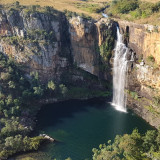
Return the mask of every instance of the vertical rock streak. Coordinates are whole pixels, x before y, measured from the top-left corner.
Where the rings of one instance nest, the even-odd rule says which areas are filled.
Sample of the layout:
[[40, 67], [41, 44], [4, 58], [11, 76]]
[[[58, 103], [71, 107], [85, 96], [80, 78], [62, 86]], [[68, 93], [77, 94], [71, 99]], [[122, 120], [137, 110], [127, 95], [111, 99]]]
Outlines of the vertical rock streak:
[[125, 87], [127, 82], [126, 78], [127, 80], [127, 57], [128, 49], [123, 42], [122, 35], [121, 36], [118, 26], [117, 28], [117, 43], [115, 49], [114, 61], [113, 68], [113, 99], [112, 103], [115, 107], [117, 110], [121, 111], [126, 112], [126, 100]]

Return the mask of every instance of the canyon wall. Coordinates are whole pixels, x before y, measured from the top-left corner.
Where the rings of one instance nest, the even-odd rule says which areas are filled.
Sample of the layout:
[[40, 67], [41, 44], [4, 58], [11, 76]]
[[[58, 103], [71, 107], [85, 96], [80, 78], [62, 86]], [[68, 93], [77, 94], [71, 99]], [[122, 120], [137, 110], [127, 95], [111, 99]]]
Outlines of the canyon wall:
[[157, 130], [160, 126], [160, 79], [160, 70], [155, 70], [151, 67], [147, 65], [141, 66], [140, 64], [136, 64], [135, 62], [134, 66], [128, 75], [128, 87], [126, 92], [127, 92], [128, 107], [132, 109], [137, 114], [144, 119], [153, 126], [157, 128]]
[[[69, 29], [71, 37], [71, 43], [73, 59], [74, 64], [86, 71], [99, 77], [100, 76], [101, 68], [101, 61], [103, 64], [103, 57], [100, 52], [99, 48], [105, 43], [110, 43], [111, 40], [114, 46], [114, 42], [115, 36], [114, 32], [116, 32], [116, 24], [112, 21], [108, 19], [104, 18], [99, 20], [98, 22], [94, 22], [93, 20], [89, 20], [83, 19], [84, 18], [77, 16], [79, 17], [74, 17], [69, 20]], [[112, 41], [109, 37], [109, 31], [113, 37]]]
[[[124, 36], [124, 41], [129, 48], [134, 52], [135, 56], [135, 60], [134, 62], [130, 62], [130, 65], [128, 77], [128, 86], [126, 90], [127, 94], [128, 103], [128, 107], [135, 111], [137, 114], [143, 118], [153, 126], [159, 129], [160, 125], [160, 38], [159, 27], [148, 25], [137, 24], [130, 22], [119, 20], [118, 21], [118, 22], [120, 29]], [[149, 57], [154, 57], [150, 59]]]
[[124, 36], [128, 42], [128, 46], [133, 49], [136, 53], [137, 55], [141, 55], [145, 56], [142, 58], [146, 59], [147, 57], [152, 55], [154, 57], [157, 64], [160, 65], [160, 27], [146, 24], [138, 24], [126, 21], [121, 20], [117, 20], [122, 33], [124, 33]]
[[[100, 65], [102, 60], [100, 53], [99, 48], [107, 39], [108, 35], [104, 34], [108, 29], [111, 33], [115, 29], [115, 25], [113, 21], [106, 19], [97, 24], [92, 20], [88, 20], [79, 16], [75, 16], [71, 18], [67, 19], [65, 15], [55, 10], [52, 14], [43, 12], [28, 12], [26, 13], [25, 9], [19, 10], [13, 9], [8, 10], [2, 10], [0, 14], [0, 34], [1, 38], [0, 43], [0, 52], [12, 57], [19, 63], [24, 64], [25, 70], [28, 74], [32, 72], [38, 72], [40, 77], [42, 81], [47, 81], [53, 79], [57, 81], [61, 81], [61, 75], [74, 66], [77, 67], [94, 75], [99, 76], [101, 69]], [[105, 27], [106, 30], [100, 30], [101, 26]], [[114, 38], [112, 41], [114, 42]]]
[[[23, 11], [11, 10], [2, 10], [0, 16], [0, 34], [1, 38], [0, 43], [0, 52], [12, 57], [19, 63], [24, 64], [26, 68], [25, 69], [28, 73], [33, 72], [38, 72], [40, 76], [44, 81], [48, 79], [59, 79], [62, 72], [66, 70], [69, 65], [71, 57], [69, 41], [68, 34], [63, 30], [67, 29], [67, 24], [65, 16], [57, 12], [58, 15], [40, 13], [38, 12], [27, 14]], [[62, 26], [63, 23], [63, 28]]]
[[[124, 36], [124, 41], [128, 47], [132, 49], [135, 54], [135, 62], [130, 66], [128, 77], [128, 86], [127, 90], [128, 96], [128, 106], [154, 126], [159, 127], [160, 123], [159, 97], [160, 91], [160, 75], [159, 71], [160, 59], [160, 38], [159, 27], [148, 25], [141, 25], [130, 22], [118, 20], [114, 21], [106, 18], [103, 18], [97, 21], [85, 19], [79, 16], [67, 17], [62, 13], [54, 10], [52, 13], [44, 12], [26, 12], [25, 9], [18, 10], [14, 9], [6, 10], [5, 9], [0, 11], [0, 52], [15, 59], [18, 63], [23, 64], [23, 69], [29, 77], [31, 72], [38, 72], [40, 80], [47, 83], [50, 79], [56, 81], [57, 83], [62, 81], [72, 85], [74, 80], [76, 86], [81, 84], [86, 87], [86, 83], [90, 87], [95, 87], [99, 86], [103, 87], [101, 83], [99, 83], [99, 79], [103, 79], [112, 81], [111, 73], [112, 71], [110, 62], [113, 54], [114, 43], [116, 38], [116, 28], [118, 23], [120, 29]], [[152, 55], [155, 61], [150, 64], [147, 61], [148, 57]], [[94, 82], [94, 77], [86, 79], [89, 74], [99, 77]], [[144, 60], [144, 64], [141, 66], [141, 60]], [[83, 71], [82, 73], [79, 69]]]

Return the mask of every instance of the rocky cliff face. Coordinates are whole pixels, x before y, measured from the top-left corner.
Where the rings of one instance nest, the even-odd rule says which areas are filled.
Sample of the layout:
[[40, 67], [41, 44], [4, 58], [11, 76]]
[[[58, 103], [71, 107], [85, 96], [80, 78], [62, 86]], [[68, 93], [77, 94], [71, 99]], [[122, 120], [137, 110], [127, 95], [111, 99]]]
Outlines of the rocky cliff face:
[[[148, 122], [157, 128], [159, 128], [160, 124], [160, 71], [159, 67], [160, 63], [160, 54], [159, 35], [160, 35], [159, 31], [159, 27], [157, 27], [149, 25], [142, 25], [129, 22], [125, 21], [118, 20], [121, 32], [124, 34], [124, 41], [129, 48], [131, 48], [135, 54], [135, 61], [132, 65], [132, 68], [130, 68], [128, 76], [128, 86], [127, 90], [128, 96], [128, 107], [129, 107]], [[153, 62], [148, 62], [148, 57], [151, 56], [155, 58], [151, 61]], [[143, 60], [144, 62], [141, 61]]]
[[[38, 12], [26, 14], [24, 10], [19, 11], [15, 10], [2, 10], [0, 17], [0, 34], [1, 38], [0, 45], [0, 51], [12, 57], [19, 63], [25, 64], [27, 72], [38, 72], [40, 76], [43, 80], [50, 79], [59, 79], [61, 74], [68, 66], [70, 62], [71, 56], [70, 49], [70, 45], [65, 45], [69, 43], [68, 42], [67, 33], [64, 32], [64, 28], [67, 29], [67, 23], [64, 15], [60, 14], [61, 13], [56, 13], [59, 18], [58, 18], [53, 14], [47, 14]], [[61, 26], [63, 22], [63, 27]], [[65, 54], [62, 53], [65, 51]]]
[[[116, 24], [112, 21], [108, 19], [102, 19], [97, 22], [95, 22], [92, 20], [87, 20], [80, 17], [74, 17], [68, 22], [70, 23], [70, 27], [71, 43], [73, 58], [74, 63], [79, 67], [88, 72], [97, 76], [100, 76], [101, 68], [101, 64], [103, 60], [103, 57], [100, 52], [99, 48], [105, 43], [109, 43], [109, 41], [113, 41], [114, 44], [114, 38], [115, 38], [114, 34], [112, 34], [116, 29]], [[108, 33], [107, 35], [107, 31], [112, 33], [111, 34], [113, 35], [113, 39], [108, 39], [109, 35]], [[106, 52], [108, 51], [107, 49]]]
[[0, 34], [1, 38], [0, 43], [0, 52], [12, 57], [19, 63], [23, 63], [28, 74], [31, 72], [38, 72], [40, 77], [42, 81], [46, 81], [52, 79], [60, 81], [62, 74], [67, 71], [69, 67], [74, 66], [72, 65], [79, 67], [88, 72], [97, 76], [99, 76], [100, 68], [101, 58], [99, 50], [99, 46], [107, 39], [107, 35], [104, 36], [102, 30], [100, 33], [100, 29], [101, 25], [106, 26], [106, 29], [112, 31], [114, 27], [114, 23], [108, 20], [103, 21], [97, 25], [92, 21], [88, 21], [80, 17], [74, 17], [68, 20], [66, 19], [65, 15], [57, 11], [53, 11], [53, 13], [39, 12], [29, 12], [24, 9], [19, 10], [13, 9], [8, 10], [2, 10], [0, 14]]
[[80, 17], [74, 17], [69, 20], [70, 25], [70, 28], [71, 42], [73, 57], [74, 64], [83, 69], [89, 72], [98, 76], [99, 72], [98, 73], [100, 56], [96, 49], [96, 48], [98, 41], [97, 34], [97, 30], [95, 25], [93, 21], [87, 21]]
[[160, 29], [158, 26], [146, 25], [137, 24], [130, 22], [125, 21], [117, 20], [122, 32], [123, 32], [125, 37], [126, 41], [128, 41], [128, 46], [134, 50], [137, 54], [138, 55], [143, 55], [145, 59], [149, 56], [151, 56], [152, 55], [155, 59], [157, 64], [160, 65]]
[[[0, 52], [15, 59], [18, 63], [22, 63], [24, 66], [24, 70], [28, 75], [32, 72], [38, 72], [42, 82], [47, 82], [51, 79], [58, 82], [63, 81], [72, 85], [73, 81], [84, 86], [90, 82], [90, 88], [94, 83], [94, 87], [100, 85], [98, 81], [92, 83], [89, 79], [86, 80], [85, 74], [75, 68], [79, 68], [86, 72], [103, 79], [109, 79], [111, 71], [110, 60], [114, 46], [114, 42], [116, 38], [116, 30], [117, 22], [105, 18], [101, 19], [97, 22], [77, 16], [67, 19], [64, 14], [53, 10], [52, 12], [40, 11], [30, 12], [25, 9], [11, 9], [8, 10], [4, 9], [0, 11]], [[128, 79], [128, 100], [129, 106], [150, 123], [158, 128], [159, 124], [159, 99], [158, 99], [160, 91], [160, 75], [158, 67], [147, 65], [139, 65], [138, 59], [131, 70], [130, 71]], [[137, 59], [141, 57], [146, 61], [148, 56], [153, 55], [155, 62], [158, 66], [160, 62], [159, 28], [154, 26], [136, 24], [118, 20], [121, 32], [124, 34], [124, 41], [136, 54]]]
[[160, 72], [159, 70], [155, 70], [151, 67], [147, 65], [142, 66], [138, 64], [134, 64], [134, 67], [128, 76], [128, 91], [127, 89], [128, 97], [128, 107], [135, 111], [137, 114], [143, 118], [153, 126], [157, 128], [159, 128], [160, 126], [160, 86], [159, 88], [160, 80]]

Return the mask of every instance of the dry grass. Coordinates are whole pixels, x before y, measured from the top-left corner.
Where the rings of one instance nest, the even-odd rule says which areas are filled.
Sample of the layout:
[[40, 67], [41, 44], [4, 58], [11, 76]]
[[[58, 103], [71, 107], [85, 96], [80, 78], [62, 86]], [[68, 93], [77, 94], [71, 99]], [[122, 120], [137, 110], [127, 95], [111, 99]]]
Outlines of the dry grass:
[[[99, 19], [101, 16], [101, 14], [93, 13], [89, 12], [83, 8], [79, 7], [78, 9], [77, 4], [77, 3], [86, 4], [91, 4], [96, 5], [101, 7], [105, 4], [104, 3], [111, 1], [112, 0], [89, 0], [85, 2], [86, 1], [78, 0], [18, 0], [19, 1], [21, 5], [34, 5], [47, 6], [51, 6], [60, 11], [62, 11], [66, 9], [70, 11], [71, 11], [79, 13], [83, 13], [88, 15], [96, 19]], [[141, 23], [148, 23], [156, 25], [160, 25], [160, 22], [156, 21], [158, 20], [160, 16], [159, 14], [155, 14], [148, 18], [137, 20], [134, 22]], [[16, 2], [17, 0], [0, 0], [0, 4], [10, 4]], [[159, 1], [160, 1], [160, 0], [141, 0], [144, 1], [151, 2], [155, 3]]]
[[154, 3], [159, 2], [160, 0], [141, 0], [144, 1]]
[[136, 23], [143, 24], [149, 24], [157, 26], [160, 26], [160, 13], [156, 13], [154, 14], [149, 17], [142, 19], [137, 20], [133, 21]]
[[87, 2], [79, 0], [0, 0], [0, 4], [11, 4], [17, 1], [19, 1], [21, 5], [34, 5], [47, 6], [51, 6], [60, 11], [62, 11], [66, 9], [74, 12], [80, 13], [84, 13], [95, 18], [99, 18], [101, 16], [98, 14], [94, 13], [90, 13], [84, 10], [85, 9], [77, 8], [76, 5], [77, 3], [92, 4], [99, 6], [103, 6], [103, 3], [110, 1], [111, 0], [88, 0]]

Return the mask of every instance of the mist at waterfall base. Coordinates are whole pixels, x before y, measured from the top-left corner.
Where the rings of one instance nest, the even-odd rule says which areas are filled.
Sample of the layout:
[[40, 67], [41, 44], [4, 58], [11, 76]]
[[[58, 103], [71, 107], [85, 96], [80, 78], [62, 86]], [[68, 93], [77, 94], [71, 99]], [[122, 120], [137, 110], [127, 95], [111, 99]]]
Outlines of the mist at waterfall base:
[[131, 112], [126, 113], [120, 112], [114, 109], [110, 104], [105, 102], [98, 99], [83, 101], [74, 100], [48, 105], [43, 107], [39, 113], [37, 118], [38, 122], [37, 123], [38, 127], [37, 130], [38, 134], [44, 133], [56, 139], [56, 143], [50, 143], [42, 146], [38, 152], [31, 153], [31, 157], [40, 160], [52, 160], [56, 157], [56, 160], [64, 160], [70, 156], [73, 160], [92, 160], [92, 148], [98, 148], [99, 144], [103, 144], [108, 142], [108, 140], [113, 140], [117, 134], [122, 135], [126, 133], [131, 133], [134, 128], [139, 128], [140, 133], [144, 133], [148, 129], [152, 128], [143, 120]]
[[118, 26], [117, 29], [117, 42], [116, 46], [114, 50], [115, 51], [114, 55], [113, 72], [113, 98], [112, 105], [116, 107], [114, 108], [120, 111], [125, 112], [127, 111], [126, 106], [126, 98], [125, 89], [127, 82], [127, 67], [128, 61], [127, 59], [128, 49], [124, 43], [123, 44], [123, 39], [122, 34], [121, 36]]

